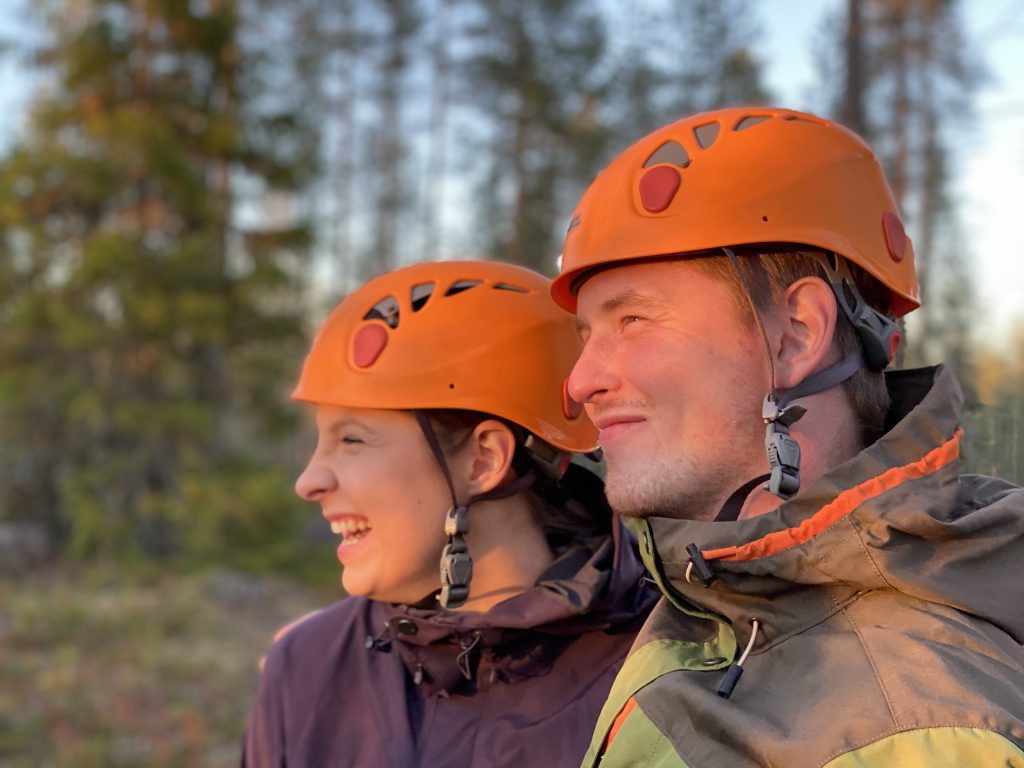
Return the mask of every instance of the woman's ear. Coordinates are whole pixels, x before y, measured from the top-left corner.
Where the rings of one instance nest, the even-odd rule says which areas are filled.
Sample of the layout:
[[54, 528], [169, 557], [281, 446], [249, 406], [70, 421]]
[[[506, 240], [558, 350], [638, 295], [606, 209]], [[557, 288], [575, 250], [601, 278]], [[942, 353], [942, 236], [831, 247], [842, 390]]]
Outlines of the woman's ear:
[[467, 485], [466, 489], [469, 495], [474, 496], [487, 492], [499, 486], [510, 472], [516, 445], [514, 435], [507, 425], [496, 419], [488, 419], [477, 424], [466, 444], [461, 451], [460, 462]]
[[822, 279], [815, 277], [807, 277], [798, 280], [789, 286], [778, 305], [777, 322], [778, 344], [775, 365], [776, 388], [781, 389], [790, 389], [817, 371], [838, 360], [838, 351], [834, 348], [833, 339], [836, 325], [838, 308], [832, 289]]

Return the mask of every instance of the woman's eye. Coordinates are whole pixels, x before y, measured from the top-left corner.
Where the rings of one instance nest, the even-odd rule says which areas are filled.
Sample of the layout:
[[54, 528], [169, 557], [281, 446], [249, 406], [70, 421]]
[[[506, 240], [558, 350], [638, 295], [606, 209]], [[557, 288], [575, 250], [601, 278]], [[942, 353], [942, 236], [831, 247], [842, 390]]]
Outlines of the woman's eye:
[[349, 435], [341, 437], [341, 442], [345, 444], [360, 444], [364, 442], [357, 437]]

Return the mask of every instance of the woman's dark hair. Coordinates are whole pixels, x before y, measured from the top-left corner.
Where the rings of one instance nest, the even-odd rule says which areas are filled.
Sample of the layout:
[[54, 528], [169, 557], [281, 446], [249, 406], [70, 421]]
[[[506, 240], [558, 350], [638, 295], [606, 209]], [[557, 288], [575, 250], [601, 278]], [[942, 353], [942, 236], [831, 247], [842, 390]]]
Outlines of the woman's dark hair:
[[535, 519], [544, 531], [553, 549], [558, 550], [573, 541], [610, 533], [612, 512], [605, 497], [602, 479], [582, 467], [571, 464], [561, 479], [556, 479], [536, 464], [525, 444], [529, 432], [522, 427], [506, 419], [478, 411], [453, 409], [425, 410], [443, 450], [449, 456], [463, 445], [477, 425], [486, 420], [497, 420], [510, 429], [516, 441], [511, 471], [517, 478], [532, 472], [534, 480], [527, 492], [531, 500]]

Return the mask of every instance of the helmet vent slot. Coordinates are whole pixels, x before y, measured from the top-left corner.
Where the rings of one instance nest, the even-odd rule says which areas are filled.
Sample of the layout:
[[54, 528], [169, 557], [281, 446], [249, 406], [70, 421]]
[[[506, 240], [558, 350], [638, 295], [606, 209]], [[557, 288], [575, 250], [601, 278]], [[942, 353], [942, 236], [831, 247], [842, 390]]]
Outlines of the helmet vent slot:
[[693, 129], [694, 136], [702, 149], [707, 149], [717, 140], [720, 130], [720, 125], [717, 121], [698, 126]]
[[496, 283], [492, 288], [496, 290], [503, 290], [521, 293], [529, 293], [529, 290], [523, 287], [503, 282], [501, 283]]
[[435, 283], [431, 282], [429, 283], [422, 283], [414, 285], [411, 290], [410, 295], [411, 304], [413, 312], [418, 312], [427, 302], [435, 289]]
[[745, 116], [735, 126], [734, 130], [738, 132], [749, 128], [769, 119], [769, 116]]
[[670, 163], [682, 168], [687, 167], [691, 161], [684, 147], [675, 141], [668, 141], [663, 144], [648, 158], [643, 167], [647, 168], [660, 163]]
[[450, 286], [444, 294], [446, 297], [455, 295], [475, 287], [483, 283], [481, 280], [468, 279], [457, 281]]
[[828, 126], [827, 122], [820, 120], [814, 120], [807, 117], [796, 115], [785, 115], [784, 120], [791, 122], [802, 122], [819, 126]]
[[397, 328], [399, 323], [399, 305], [397, 299], [393, 296], [389, 295], [376, 303], [367, 313], [363, 319], [366, 320], [377, 319], [382, 320], [392, 329]]

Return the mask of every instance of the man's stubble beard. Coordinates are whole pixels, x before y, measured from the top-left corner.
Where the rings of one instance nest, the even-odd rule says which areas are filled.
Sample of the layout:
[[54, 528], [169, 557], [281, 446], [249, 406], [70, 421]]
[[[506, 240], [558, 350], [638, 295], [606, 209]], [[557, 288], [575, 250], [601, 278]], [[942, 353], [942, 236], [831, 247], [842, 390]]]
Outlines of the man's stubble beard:
[[714, 488], [702, 487], [700, 480], [708, 469], [696, 465], [691, 460], [668, 461], [662, 455], [651, 458], [617, 459], [607, 455], [607, 473], [605, 481], [605, 492], [610, 505], [615, 512], [626, 517], [663, 517], [699, 520], [711, 520], [718, 513], [714, 506], [720, 494], [717, 484]]

